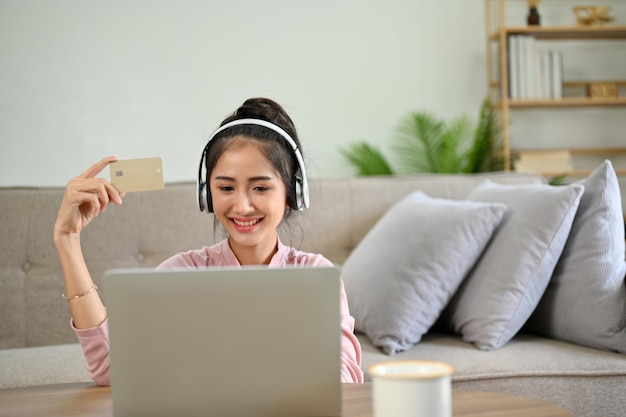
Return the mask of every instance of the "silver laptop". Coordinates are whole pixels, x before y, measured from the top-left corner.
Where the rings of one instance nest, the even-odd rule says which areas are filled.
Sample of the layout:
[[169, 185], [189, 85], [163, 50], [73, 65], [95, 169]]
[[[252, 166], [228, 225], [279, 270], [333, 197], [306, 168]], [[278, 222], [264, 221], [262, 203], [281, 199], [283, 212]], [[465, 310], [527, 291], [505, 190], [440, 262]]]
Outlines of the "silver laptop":
[[233, 268], [224, 267], [198, 270], [180, 270], [156, 271], [140, 269], [106, 271], [102, 283], [109, 320], [113, 412], [115, 417], [130, 416], [217, 416], [221, 417], [286, 416], [339, 416], [341, 412], [339, 271], [334, 268], [297, 267], [277, 268], [255, 267]]

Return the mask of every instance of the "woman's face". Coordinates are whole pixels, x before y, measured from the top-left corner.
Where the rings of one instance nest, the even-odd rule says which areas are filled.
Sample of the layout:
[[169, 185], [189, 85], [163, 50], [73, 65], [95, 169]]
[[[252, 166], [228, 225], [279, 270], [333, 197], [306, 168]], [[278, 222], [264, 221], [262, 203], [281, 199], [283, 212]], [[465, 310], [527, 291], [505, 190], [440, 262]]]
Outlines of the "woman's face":
[[271, 163], [254, 144], [246, 143], [240, 146], [236, 145], [226, 150], [218, 160], [210, 176], [210, 188], [214, 214], [228, 233], [231, 247], [241, 261], [240, 251], [248, 251], [252, 253], [265, 253], [269, 251], [273, 254], [277, 243], [277, 228], [283, 218], [286, 208], [286, 189], [278, 174]]

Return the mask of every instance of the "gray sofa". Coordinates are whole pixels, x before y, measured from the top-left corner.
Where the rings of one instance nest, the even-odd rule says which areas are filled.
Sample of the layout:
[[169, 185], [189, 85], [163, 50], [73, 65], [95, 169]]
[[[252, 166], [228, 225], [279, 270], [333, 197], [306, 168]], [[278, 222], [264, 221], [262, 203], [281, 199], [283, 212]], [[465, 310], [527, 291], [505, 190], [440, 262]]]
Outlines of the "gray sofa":
[[[66, 303], [60, 296], [64, 289], [60, 267], [52, 241], [53, 225], [63, 192], [63, 188], [2, 188], [0, 192], [0, 252], [0, 388], [64, 382], [89, 381], [82, 353], [69, 324], [70, 317]], [[539, 398], [564, 406], [577, 416], [622, 416], [626, 407], [626, 396], [622, 394], [626, 383], [626, 356], [521, 332], [503, 347], [492, 351], [482, 351], [453, 334], [431, 332], [411, 349], [389, 356], [373, 345], [366, 335], [358, 334], [363, 350], [363, 370], [375, 362], [415, 358], [445, 361], [455, 366], [454, 387], [461, 389], [499, 391]], [[407, 177], [316, 179], [311, 181], [311, 209], [294, 215], [293, 223], [280, 233], [284, 242], [307, 251], [321, 253], [339, 265], [343, 264], [356, 246], [384, 213], [397, 201], [415, 189], [434, 197], [463, 200], [485, 177], [499, 183], [518, 184], [544, 183], [543, 178], [532, 174], [510, 173], [492, 173], [475, 175], [423, 175]], [[195, 205], [195, 183], [167, 184], [165, 190], [127, 195], [122, 206], [112, 207], [83, 232], [84, 253], [96, 282], [106, 269], [121, 267], [153, 267], [176, 252], [205, 245], [223, 237], [214, 227], [212, 217], [198, 212]]]

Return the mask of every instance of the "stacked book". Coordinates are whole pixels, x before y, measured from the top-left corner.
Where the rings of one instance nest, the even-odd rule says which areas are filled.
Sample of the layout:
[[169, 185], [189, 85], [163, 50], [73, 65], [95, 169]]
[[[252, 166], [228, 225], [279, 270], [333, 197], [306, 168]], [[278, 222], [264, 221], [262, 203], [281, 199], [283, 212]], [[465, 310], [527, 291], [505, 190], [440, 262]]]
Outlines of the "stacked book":
[[566, 150], [534, 150], [532, 151], [518, 151], [516, 160], [514, 166], [516, 171], [525, 172], [537, 172], [549, 176], [564, 175], [573, 172], [573, 165], [571, 153]]
[[509, 72], [509, 98], [514, 99], [528, 100], [535, 99], [555, 99], [562, 98], [563, 92], [563, 59], [561, 51], [551, 50], [538, 50], [536, 44], [536, 40], [533, 36], [525, 35], [509, 35], [508, 40]]

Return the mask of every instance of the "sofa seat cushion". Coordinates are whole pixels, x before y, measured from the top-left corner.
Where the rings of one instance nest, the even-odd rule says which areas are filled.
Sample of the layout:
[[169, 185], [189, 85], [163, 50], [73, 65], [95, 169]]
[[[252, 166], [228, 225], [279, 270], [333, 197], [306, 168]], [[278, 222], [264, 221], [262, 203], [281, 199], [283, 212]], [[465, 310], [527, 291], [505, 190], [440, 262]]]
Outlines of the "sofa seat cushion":
[[[482, 351], [469, 342], [464, 342], [460, 336], [430, 333], [424, 336], [421, 342], [410, 349], [395, 355], [392, 360], [413, 359], [426, 359], [446, 362], [454, 366], [453, 387], [459, 389], [502, 392], [535, 398], [563, 406], [575, 416], [598, 417], [622, 417], [626, 408], [626, 398], [623, 394], [623, 388], [626, 383], [626, 357], [618, 353], [608, 352], [534, 335], [519, 333], [501, 349], [490, 351]], [[370, 342], [367, 336], [358, 333], [363, 352], [362, 363], [366, 382], [372, 380], [366, 370], [373, 364], [389, 360], [388, 356]]]
[[[626, 358], [622, 355], [529, 334], [520, 333], [502, 348], [492, 351], [482, 351], [471, 343], [463, 341], [461, 337], [447, 334], [429, 333], [423, 337], [422, 341], [410, 349], [396, 354], [392, 360], [403, 360], [422, 359], [442, 361], [451, 364], [455, 369], [452, 381], [464, 381], [503, 378], [511, 378], [572, 376], [581, 377], [604, 376], [621, 376], [626, 378]], [[367, 336], [359, 333], [357, 335], [362, 347], [362, 368], [365, 372], [365, 381], [372, 381], [367, 371], [374, 363], [390, 361], [390, 357], [380, 349], [374, 346]]]
[[79, 382], [87, 382], [91, 381], [86, 369], [86, 365], [81, 346], [77, 343], [23, 348], [0, 349], [0, 389], [4, 389], [47, 384]]

